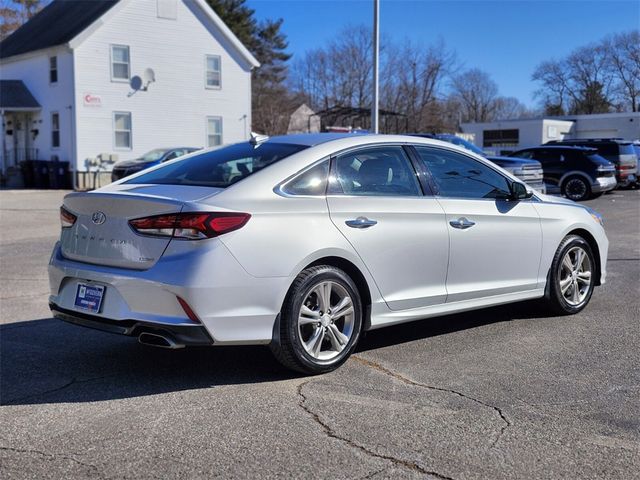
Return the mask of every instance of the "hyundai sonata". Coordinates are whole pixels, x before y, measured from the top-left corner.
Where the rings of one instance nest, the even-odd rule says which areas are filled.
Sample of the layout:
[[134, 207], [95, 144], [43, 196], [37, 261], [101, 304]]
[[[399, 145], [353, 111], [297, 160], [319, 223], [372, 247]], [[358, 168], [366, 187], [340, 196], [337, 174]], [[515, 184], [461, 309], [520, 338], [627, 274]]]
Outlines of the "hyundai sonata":
[[307, 373], [331, 371], [347, 359], [364, 331], [404, 322], [517, 301], [540, 299], [558, 314], [578, 313], [589, 303], [594, 287], [604, 282], [608, 243], [599, 214], [575, 203], [533, 192], [516, 178], [484, 158], [449, 143], [416, 137], [373, 135], [316, 134], [268, 138], [253, 136], [251, 141], [191, 154], [128, 177], [97, 191], [67, 194], [60, 212], [62, 231], [50, 260], [50, 305], [55, 317], [81, 325], [137, 337], [141, 343], [170, 348], [198, 345], [269, 344], [277, 359], [287, 367]]

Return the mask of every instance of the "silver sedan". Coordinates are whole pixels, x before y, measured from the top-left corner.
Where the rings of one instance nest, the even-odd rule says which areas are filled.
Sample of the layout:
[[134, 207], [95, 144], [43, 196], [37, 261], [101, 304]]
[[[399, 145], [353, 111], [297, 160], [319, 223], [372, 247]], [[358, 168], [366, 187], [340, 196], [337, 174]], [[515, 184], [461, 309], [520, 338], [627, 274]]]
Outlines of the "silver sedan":
[[539, 299], [559, 314], [577, 313], [587, 305], [595, 287], [605, 281], [608, 243], [599, 214], [575, 203], [533, 192], [519, 180], [486, 159], [445, 142], [405, 136], [317, 134], [268, 138], [255, 136], [251, 141], [187, 155], [92, 192], [68, 194], [61, 209], [62, 233], [50, 259], [50, 306], [56, 317], [78, 324], [136, 337], [141, 343], [168, 348], [199, 345], [268, 344], [279, 361], [290, 368], [310, 374], [331, 371], [347, 359], [364, 331], [404, 322], [522, 300]]

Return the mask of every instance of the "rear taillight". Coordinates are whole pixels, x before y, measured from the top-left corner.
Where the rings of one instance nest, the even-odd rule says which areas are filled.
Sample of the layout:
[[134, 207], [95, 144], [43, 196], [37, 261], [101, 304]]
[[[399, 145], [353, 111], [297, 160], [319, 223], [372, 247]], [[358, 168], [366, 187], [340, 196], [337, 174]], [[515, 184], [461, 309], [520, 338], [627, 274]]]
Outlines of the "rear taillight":
[[184, 213], [154, 216], [130, 220], [129, 225], [139, 234], [152, 236], [169, 237], [192, 240], [196, 240], [215, 237], [238, 229], [244, 226], [251, 217], [249, 213], [223, 212], [213, 213]]
[[61, 227], [63, 228], [67, 228], [72, 227], [75, 222], [77, 218], [77, 217], [67, 210], [62, 206], [60, 208], [60, 215]]

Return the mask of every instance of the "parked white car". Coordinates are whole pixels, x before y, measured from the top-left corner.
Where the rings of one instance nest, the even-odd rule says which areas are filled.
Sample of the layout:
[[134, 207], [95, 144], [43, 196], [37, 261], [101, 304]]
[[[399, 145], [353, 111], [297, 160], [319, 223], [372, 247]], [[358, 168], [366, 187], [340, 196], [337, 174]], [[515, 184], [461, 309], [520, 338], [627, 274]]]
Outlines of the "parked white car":
[[319, 134], [266, 138], [186, 155], [92, 192], [67, 194], [61, 211], [62, 233], [50, 260], [51, 309], [56, 317], [78, 324], [137, 337], [141, 343], [171, 348], [195, 345], [268, 344], [280, 362], [290, 368], [309, 374], [333, 370], [350, 356], [363, 331], [434, 316], [529, 299], [541, 299], [559, 314], [577, 313], [588, 304], [595, 286], [605, 282], [608, 243], [599, 214], [575, 203], [533, 192], [517, 179], [484, 158], [448, 143], [415, 137], [374, 135]]

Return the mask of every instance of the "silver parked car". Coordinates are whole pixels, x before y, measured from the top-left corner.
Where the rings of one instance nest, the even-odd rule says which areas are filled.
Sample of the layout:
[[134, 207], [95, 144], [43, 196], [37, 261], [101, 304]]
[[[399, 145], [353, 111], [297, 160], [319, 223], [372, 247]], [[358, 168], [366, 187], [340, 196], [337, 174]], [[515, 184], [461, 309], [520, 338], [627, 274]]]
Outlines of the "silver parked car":
[[605, 282], [608, 243], [599, 214], [574, 202], [538, 194], [486, 159], [446, 142], [407, 136], [322, 134], [265, 138], [187, 155], [92, 192], [67, 194], [61, 209], [62, 233], [50, 259], [50, 306], [55, 316], [73, 323], [137, 337], [141, 343], [171, 348], [198, 345], [266, 344], [285, 366], [307, 373], [329, 372], [348, 358], [363, 331], [434, 316], [529, 299], [543, 299], [556, 313], [578, 313], [588, 304], [595, 286]]

